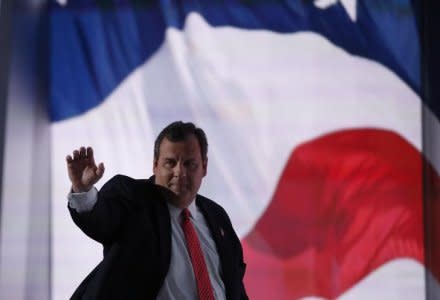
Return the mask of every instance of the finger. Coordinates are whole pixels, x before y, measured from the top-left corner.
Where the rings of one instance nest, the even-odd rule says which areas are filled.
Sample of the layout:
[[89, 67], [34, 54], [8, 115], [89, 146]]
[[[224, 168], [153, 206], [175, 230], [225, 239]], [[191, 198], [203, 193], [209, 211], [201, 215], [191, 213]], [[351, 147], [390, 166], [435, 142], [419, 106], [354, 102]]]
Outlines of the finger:
[[89, 146], [88, 146], [86, 150], [87, 152], [87, 156], [90, 157], [88, 156], [93, 156], [93, 148]]
[[73, 158], [74, 160], [78, 160], [80, 156], [79, 151], [78, 150], [74, 150], [73, 153]]
[[86, 156], [86, 149], [83, 145], [81, 148], [80, 146], [80, 151], [79, 153], [81, 158], [85, 158]]
[[87, 157], [92, 164], [95, 165], [94, 155], [93, 148], [89, 146], [88, 148], [87, 146]]

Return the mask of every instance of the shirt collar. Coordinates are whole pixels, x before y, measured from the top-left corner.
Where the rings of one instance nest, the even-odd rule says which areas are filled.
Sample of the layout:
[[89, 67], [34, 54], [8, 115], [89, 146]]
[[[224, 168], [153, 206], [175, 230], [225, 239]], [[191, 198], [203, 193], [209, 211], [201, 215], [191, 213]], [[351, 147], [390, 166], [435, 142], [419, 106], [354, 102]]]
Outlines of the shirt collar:
[[[183, 209], [175, 206], [168, 202], [167, 203], [170, 214], [172, 218], [179, 218], [181, 213]], [[188, 211], [189, 210], [191, 214], [191, 218], [195, 220], [197, 219], [196, 215], [197, 211], [197, 207], [194, 199], [188, 207]]]

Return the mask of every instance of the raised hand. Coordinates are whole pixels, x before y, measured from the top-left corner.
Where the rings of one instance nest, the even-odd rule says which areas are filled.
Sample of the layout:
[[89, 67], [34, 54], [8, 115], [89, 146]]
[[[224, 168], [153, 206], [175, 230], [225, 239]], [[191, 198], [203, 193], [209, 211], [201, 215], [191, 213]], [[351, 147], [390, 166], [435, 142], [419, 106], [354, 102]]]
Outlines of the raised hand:
[[102, 162], [97, 166], [94, 159], [93, 150], [91, 147], [82, 147], [78, 150], [73, 150], [73, 157], [70, 155], [66, 156], [68, 174], [72, 184], [72, 188], [73, 192], [86, 192], [90, 190], [93, 186], [102, 176], [104, 172], [104, 166]]

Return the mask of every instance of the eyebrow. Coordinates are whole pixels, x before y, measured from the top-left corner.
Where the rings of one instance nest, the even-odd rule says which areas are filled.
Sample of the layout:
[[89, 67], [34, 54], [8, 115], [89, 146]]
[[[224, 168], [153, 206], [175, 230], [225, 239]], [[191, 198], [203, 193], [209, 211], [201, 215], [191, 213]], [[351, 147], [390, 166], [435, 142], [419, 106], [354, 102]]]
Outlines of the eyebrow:
[[[168, 161], [176, 161], [177, 159], [173, 157], [163, 157], [163, 160]], [[184, 159], [184, 161], [188, 161], [193, 162], [193, 161], [197, 162], [197, 158], [195, 157], [190, 157], [186, 159]]]

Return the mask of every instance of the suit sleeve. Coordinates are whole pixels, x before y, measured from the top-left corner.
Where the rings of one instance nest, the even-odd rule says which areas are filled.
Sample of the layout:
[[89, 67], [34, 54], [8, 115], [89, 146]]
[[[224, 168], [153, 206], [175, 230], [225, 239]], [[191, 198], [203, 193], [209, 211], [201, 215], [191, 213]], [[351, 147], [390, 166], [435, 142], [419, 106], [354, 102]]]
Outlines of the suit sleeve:
[[137, 210], [134, 194], [134, 180], [126, 176], [116, 175], [104, 185], [98, 193], [97, 200], [92, 210], [79, 213], [74, 209], [68, 206], [72, 218], [76, 225], [87, 235], [93, 239], [103, 244], [107, 244], [112, 242], [117, 239], [120, 233], [123, 229], [125, 223], [129, 216]]

